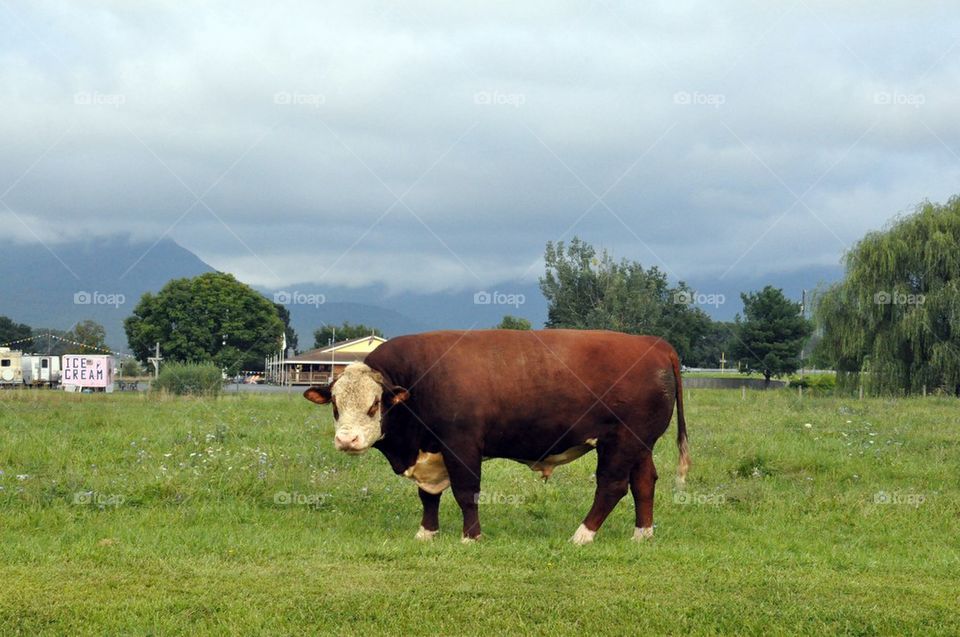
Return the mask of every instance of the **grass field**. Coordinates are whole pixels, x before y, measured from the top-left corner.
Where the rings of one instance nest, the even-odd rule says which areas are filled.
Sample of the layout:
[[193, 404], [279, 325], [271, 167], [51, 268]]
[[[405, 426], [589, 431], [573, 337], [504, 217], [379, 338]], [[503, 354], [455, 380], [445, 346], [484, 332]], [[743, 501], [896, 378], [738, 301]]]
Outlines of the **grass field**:
[[429, 545], [412, 539], [419, 523], [419, 502], [413, 484], [392, 474], [379, 452], [351, 458], [333, 451], [331, 413], [292, 395], [233, 395], [214, 400], [160, 398], [146, 395], [77, 396], [53, 392], [6, 392], [0, 399], [0, 634], [543, 634], [547, 635], [714, 634], [960, 635], [960, 402], [951, 399], [863, 400], [798, 398], [791, 392], [741, 393], [694, 389], [686, 397], [693, 466], [685, 492], [674, 491], [675, 424], [655, 450], [660, 479], [655, 512], [657, 538], [645, 543], [632, 543], [633, 511], [629, 496], [618, 506], [591, 546], [575, 547], [567, 541], [588, 509], [592, 496], [593, 455], [558, 469], [546, 485], [524, 465], [496, 460], [484, 464], [483, 541], [461, 546], [459, 512], [449, 493], [443, 497], [440, 535]]

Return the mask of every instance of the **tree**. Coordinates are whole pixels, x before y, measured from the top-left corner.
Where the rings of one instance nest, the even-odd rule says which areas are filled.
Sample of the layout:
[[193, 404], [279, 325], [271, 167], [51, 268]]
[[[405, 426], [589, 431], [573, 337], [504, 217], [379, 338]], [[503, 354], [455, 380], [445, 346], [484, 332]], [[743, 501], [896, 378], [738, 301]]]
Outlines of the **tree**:
[[[0, 316], [0, 343], [8, 343], [12, 341], [18, 341], [29, 338], [33, 332], [29, 325], [16, 323], [6, 316]], [[16, 349], [30, 346], [30, 341], [14, 344], [12, 347]]]
[[123, 377], [128, 378], [135, 378], [141, 376], [144, 372], [143, 368], [135, 358], [127, 357], [122, 360], [120, 367], [120, 372]]
[[546, 273], [540, 279], [541, 290], [548, 302], [547, 328], [607, 329], [628, 333], [660, 336], [672, 344], [685, 361], [690, 355], [693, 346], [708, 330], [710, 319], [704, 312], [692, 305], [693, 293], [682, 281], [675, 287], [669, 287], [666, 275], [656, 267], [645, 269], [637, 262], [623, 260], [616, 262], [605, 252], [598, 256], [593, 247], [575, 237], [567, 247], [563, 242], [547, 243], [545, 254]]
[[800, 303], [788, 300], [781, 290], [768, 285], [758, 292], [741, 293], [744, 309], [744, 320], [738, 315], [736, 319], [736, 338], [733, 342], [733, 355], [741, 364], [741, 371], [745, 373], [757, 371], [763, 374], [766, 382], [773, 376], [779, 377], [796, 371], [801, 365], [800, 354], [805, 341], [812, 331], [812, 326], [801, 314]]
[[106, 336], [105, 327], [92, 320], [85, 320], [78, 323], [69, 331], [65, 334], [64, 338], [72, 342], [66, 343], [65, 354], [102, 353], [108, 349], [105, 340]]
[[941, 205], [924, 202], [910, 215], [896, 219], [882, 231], [869, 233], [845, 256], [845, 279], [826, 289], [813, 308], [820, 338], [815, 357], [835, 366], [841, 379], [848, 387], [859, 379], [869, 393], [880, 394], [921, 392], [923, 387], [941, 388], [960, 396], [960, 195]]
[[526, 330], [532, 330], [532, 323], [526, 318], [511, 316], [513, 315], [505, 315], [499, 324], [494, 327], [494, 329]]
[[195, 277], [170, 280], [158, 294], [143, 294], [132, 315], [126, 319], [124, 325], [130, 348], [142, 363], [153, 354], [155, 342], [160, 342], [163, 358], [168, 361], [203, 363], [212, 361], [230, 376], [242, 369], [263, 370], [265, 356], [278, 352], [284, 325], [273, 303], [229, 274], [214, 272]]
[[367, 336], [374, 335], [382, 337], [383, 334], [381, 330], [361, 324], [353, 325], [346, 321], [340, 326], [327, 325], [314, 331], [314, 348], [323, 348], [328, 346], [334, 339], [338, 342], [360, 338]]
[[296, 332], [290, 322], [290, 313], [288, 309], [285, 305], [275, 302], [274, 305], [284, 325], [284, 331], [286, 338], [286, 344], [288, 348], [293, 348], [296, 352], [298, 348], [298, 337]]

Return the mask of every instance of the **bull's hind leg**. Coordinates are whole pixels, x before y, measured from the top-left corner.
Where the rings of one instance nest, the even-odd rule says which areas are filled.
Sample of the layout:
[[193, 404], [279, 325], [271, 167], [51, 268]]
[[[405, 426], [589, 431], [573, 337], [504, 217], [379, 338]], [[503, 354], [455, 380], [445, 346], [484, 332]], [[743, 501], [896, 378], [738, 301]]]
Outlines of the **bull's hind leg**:
[[638, 541], [653, 537], [653, 516], [655, 485], [658, 478], [651, 451], [644, 451], [641, 460], [632, 468], [630, 476], [630, 483], [636, 509], [636, 524], [633, 539]]
[[637, 453], [630, 453], [631, 450], [614, 445], [602, 445], [598, 445], [598, 466], [596, 474], [597, 486], [593, 505], [584, 520], [570, 540], [574, 543], [580, 545], [592, 542], [597, 531], [615, 506], [627, 494], [631, 463], [629, 457], [635, 458]]
[[432, 494], [418, 487], [419, 496], [423, 506], [423, 513], [420, 527], [415, 537], [419, 540], [425, 541], [432, 540], [439, 530], [439, 506], [442, 493]]

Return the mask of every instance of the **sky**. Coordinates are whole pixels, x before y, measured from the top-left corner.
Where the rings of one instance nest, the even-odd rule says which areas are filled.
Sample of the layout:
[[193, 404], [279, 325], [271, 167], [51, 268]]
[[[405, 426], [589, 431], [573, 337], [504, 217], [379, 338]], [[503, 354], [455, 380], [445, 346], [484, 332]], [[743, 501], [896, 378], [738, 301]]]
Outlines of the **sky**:
[[344, 286], [384, 285], [394, 292], [463, 290], [537, 280], [546, 242], [581, 237], [614, 255], [664, 269], [673, 280], [753, 276], [835, 264], [858, 239], [925, 200], [944, 201], [960, 189], [960, 7], [943, 2], [563, 2], [173, 2], [0, 0], [0, 225], [6, 237], [49, 247], [82, 238], [121, 234], [149, 242], [168, 237], [248, 283], [275, 288], [297, 283]]

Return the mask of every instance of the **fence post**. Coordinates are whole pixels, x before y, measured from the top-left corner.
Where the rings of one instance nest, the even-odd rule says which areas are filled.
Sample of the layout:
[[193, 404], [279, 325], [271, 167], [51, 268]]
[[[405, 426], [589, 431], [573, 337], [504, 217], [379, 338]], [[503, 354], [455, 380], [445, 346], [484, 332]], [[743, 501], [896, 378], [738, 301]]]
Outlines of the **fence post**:
[[746, 396], [746, 387], [745, 385], [741, 385], [741, 401], [745, 400]]
[[803, 397], [803, 388], [802, 386], [798, 386], [798, 397], [801, 401]]
[[922, 394], [924, 398], [927, 396], [927, 386], [924, 384], [922, 388]]
[[862, 400], [863, 398], [864, 393], [863, 389], [863, 385], [861, 384], [859, 387], [859, 400]]

